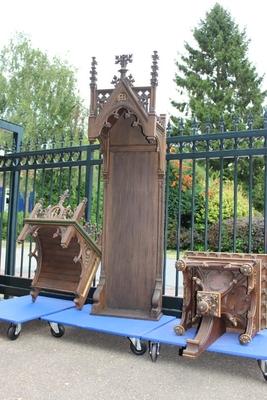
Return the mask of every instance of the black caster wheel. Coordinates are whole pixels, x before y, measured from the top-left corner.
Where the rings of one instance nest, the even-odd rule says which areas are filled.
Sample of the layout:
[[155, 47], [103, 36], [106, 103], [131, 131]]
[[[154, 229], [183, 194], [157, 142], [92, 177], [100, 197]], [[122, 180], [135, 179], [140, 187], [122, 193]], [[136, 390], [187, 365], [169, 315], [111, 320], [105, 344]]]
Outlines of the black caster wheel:
[[140, 356], [146, 353], [147, 349], [147, 347], [146, 343], [140, 341], [140, 339], [132, 338], [128, 338], [130, 342], [130, 350], [131, 350], [133, 354]]
[[7, 337], [11, 340], [15, 340], [19, 337], [21, 330], [21, 324], [15, 324], [11, 323], [8, 328], [7, 331]]
[[178, 352], [179, 356], [183, 356], [183, 352], [185, 348], [186, 347], [179, 347]]
[[267, 360], [257, 360], [258, 364], [259, 367], [262, 373], [264, 379], [267, 381]]
[[65, 332], [65, 329], [63, 325], [62, 324], [50, 323], [49, 322], [51, 335], [57, 338], [59, 338], [63, 336]]
[[151, 343], [150, 341], [149, 346], [149, 352], [152, 362], [156, 362], [159, 355], [160, 349], [160, 343]]

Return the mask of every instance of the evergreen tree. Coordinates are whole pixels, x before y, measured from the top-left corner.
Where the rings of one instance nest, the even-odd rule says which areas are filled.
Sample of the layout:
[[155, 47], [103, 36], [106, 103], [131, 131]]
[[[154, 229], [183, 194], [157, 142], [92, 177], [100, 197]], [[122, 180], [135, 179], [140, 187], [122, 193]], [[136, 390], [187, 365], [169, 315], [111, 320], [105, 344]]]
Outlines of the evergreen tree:
[[[247, 55], [249, 42], [245, 30], [241, 31], [228, 12], [217, 3], [206, 15], [206, 19], [201, 21], [198, 27], [194, 29], [193, 35], [197, 45], [194, 49], [190, 44], [185, 43], [186, 54], [182, 56], [176, 63], [178, 70], [175, 79], [180, 99], [171, 103], [187, 120], [194, 115], [203, 127], [206, 121], [210, 120], [211, 124], [217, 124], [223, 114], [226, 128], [231, 129], [234, 115], [238, 115], [245, 122], [249, 114], [254, 116], [254, 126], [260, 126], [262, 119], [262, 105], [267, 92], [260, 89], [263, 77], [258, 75], [255, 68], [249, 60]], [[171, 117], [174, 123], [178, 128], [178, 121], [177, 117]]]

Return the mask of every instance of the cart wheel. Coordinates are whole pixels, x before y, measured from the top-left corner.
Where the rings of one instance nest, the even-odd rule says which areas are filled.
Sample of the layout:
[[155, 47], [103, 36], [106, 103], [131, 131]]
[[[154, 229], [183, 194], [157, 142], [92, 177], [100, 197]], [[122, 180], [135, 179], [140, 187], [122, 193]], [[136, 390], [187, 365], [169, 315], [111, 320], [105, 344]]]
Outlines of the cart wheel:
[[65, 329], [63, 325], [61, 324], [53, 323], [49, 323], [50, 327], [50, 331], [52, 335], [53, 336], [57, 338], [59, 338], [63, 336], [65, 332]]
[[179, 356], [183, 356], [183, 352], [186, 347], [182, 346], [183, 347], [179, 347], [178, 352]]
[[21, 324], [15, 324], [11, 323], [8, 328], [7, 331], [7, 337], [11, 340], [15, 340], [19, 337], [21, 330]]
[[267, 381], [267, 360], [257, 360], [258, 364], [259, 367], [265, 380]]
[[154, 343], [150, 342], [149, 345], [149, 352], [152, 362], [156, 362], [160, 351], [160, 343]]
[[134, 354], [139, 356], [145, 354], [147, 350], [147, 346], [146, 343], [140, 341], [140, 339], [132, 338], [128, 338], [130, 342], [130, 349]]

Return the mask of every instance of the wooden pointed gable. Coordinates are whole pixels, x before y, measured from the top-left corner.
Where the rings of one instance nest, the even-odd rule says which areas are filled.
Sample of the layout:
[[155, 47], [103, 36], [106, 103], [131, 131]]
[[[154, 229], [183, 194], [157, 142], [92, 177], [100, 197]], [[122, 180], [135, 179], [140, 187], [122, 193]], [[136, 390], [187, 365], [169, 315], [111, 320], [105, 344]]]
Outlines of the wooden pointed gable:
[[89, 139], [100, 139], [104, 163], [103, 170], [104, 188], [103, 256], [100, 282], [94, 296], [93, 313], [155, 319], [159, 318], [161, 311], [162, 264], [163, 246], [163, 216], [165, 157], [165, 118], [157, 118], [155, 111], [155, 104], [157, 80], [157, 53], [154, 51], [153, 57], [151, 86], [143, 87], [134, 87], [131, 75], [127, 76], [127, 63], [132, 62], [132, 57], [127, 55], [116, 57], [116, 63], [120, 64], [120, 77], [113, 77], [114, 89], [98, 90], [96, 84], [96, 62], [93, 58], [91, 74], [91, 101], [89, 121]]

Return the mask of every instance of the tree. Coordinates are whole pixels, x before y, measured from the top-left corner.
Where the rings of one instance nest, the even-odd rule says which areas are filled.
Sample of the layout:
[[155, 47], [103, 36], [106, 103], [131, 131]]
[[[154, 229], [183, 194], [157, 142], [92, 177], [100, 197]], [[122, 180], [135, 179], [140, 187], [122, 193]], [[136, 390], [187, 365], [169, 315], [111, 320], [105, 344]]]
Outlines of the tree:
[[[228, 12], [218, 4], [213, 7], [206, 15], [206, 19], [201, 21], [198, 27], [193, 30], [193, 35], [197, 45], [195, 48], [185, 42], [186, 53], [176, 63], [178, 70], [175, 79], [181, 101], [172, 101], [173, 106], [186, 118], [194, 115], [203, 126], [208, 119], [213, 124], [217, 123], [223, 114], [226, 128], [231, 129], [233, 117], [237, 115], [246, 121], [248, 114], [252, 114], [254, 118], [254, 125], [259, 126], [262, 115], [262, 105], [267, 93], [261, 90], [263, 76], [258, 75], [255, 68], [249, 60], [247, 55], [249, 42], [245, 30], [241, 31]], [[177, 128], [178, 121], [177, 117], [171, 117]]]
[[76, 85], [75, 71], [67, 62], [63, 61], [56, 57], [50, 60], [47, 54], [38, 49], [33, 48], [31, 41], [23, 34], [19, 33], [0, 51], [0, 116], [5, 119], [23, 125], [25, 129], [24, 141], [32, 140], [38, 136], [39, 142], [43, 140], [47, 141], [60, 140], [62, 133], [68, 134], [72, 129], [72, 134], [81, 127], [84, 115], [84, 110]]

